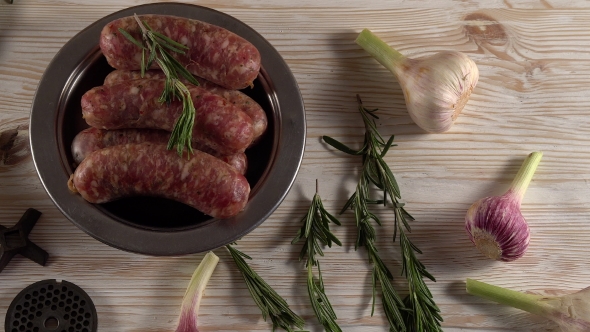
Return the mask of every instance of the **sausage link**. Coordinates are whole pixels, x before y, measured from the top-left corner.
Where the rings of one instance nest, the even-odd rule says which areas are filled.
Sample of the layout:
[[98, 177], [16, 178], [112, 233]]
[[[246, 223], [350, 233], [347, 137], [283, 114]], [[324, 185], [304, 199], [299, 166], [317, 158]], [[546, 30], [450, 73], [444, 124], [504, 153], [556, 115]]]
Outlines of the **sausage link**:
[[[166, 145], [170, 137], [170, 133], [162, 130], [152, 129], [128, 129], [106, 130], [90, 127], [78, 133], [73, 140], [71, 149], [74, 160], [79, 165], [89, 154], [97, 150], [116, 145], [147, 142]], [[197, 143], [193, 143], [193, 148], [208, 153], [232, 166], [241, 174], [245, 174], [247, 169], [247, 158], [244, 152], [230, 155], [220, 155], [206, 146], [201, 146]]]
[[227, 218], [237, 215], [246, 205], [250, 190], [247, 180], [232, 167], [210, 155], [197, 150], [190, 157], [178, 155], [175, 151], [167, 150], [163, 144], [140, 143], [111, 146], [91, 153], [78, 167], [67, 183], [71, 191], [77, 192], [90, 203], [103, 203], [130, 196], [156, 196], [175, 200], [195, 208], [208, 215], [218, 218]]
[[[82, 97], [81, 103], [83, 117], [90, 126], [103, 129], [142, 128], [162, 129], [168, 131], [172, 131], [176, 121], [182, 112], [182, 102], [178, 100], [162, 104], [158, 100], [164, 88], [164, 80], [141, 79], [124, 82], [110, 86], [100, 86], [87, 91]], [[207, 146], [223, 156], [242, 152], [253, 142], [253, 128], [252, 121], [249, 116], [220, 96], [211, 93], [200, 87], [191, 86], [189, 90], [196, 110], [195, 125], [193, 129], [193, 139], [199, 143]]]
[[[268, 122], [266, 114], [262, 108], [258, 103], [241, 91], [227, 89], [199, 77], [196, 78], [201, 87], [212, 93], [223, 97], [246, 113], [253, 120], [254, 140], [255, 142], [263, 135], [267, 128]], [[141, 71], [114, 70], [105, 77], [104, 85], [112, 85], [131, 80], [142, 79]], [[144, 73], [144, 79], [166, 79], [165, 74], [160, 70], [149, 70]], [[187, 80], [183, 80], [184, 84], [189, 84]]]
[[[172, 16], [160, 15], [139, 15], [139, 19], [146, 22], [152, 29], [188, 47], [185, 55], [174, 52], [169, 52], [192, 73], [229, 89], [241, 89], [252, 85], [258, 74], [260, 67], [260, 54], [254, 45], [237, 35], [223, 28], [200, 21]], [[136, 20], [131, 16], [115, 20], [107, 24], [101, 32], [100, 41], [100, 47], [109, 64], [116, 69], [133, 70], [139, 70], [141, 66], [142, 53], [140, 48], [127, 39], [118, 29], [122, 28], [130, 34], [137, 40], [141, 40], [141, 30]], [[155, 61], [152, 68], [158, 68]]]

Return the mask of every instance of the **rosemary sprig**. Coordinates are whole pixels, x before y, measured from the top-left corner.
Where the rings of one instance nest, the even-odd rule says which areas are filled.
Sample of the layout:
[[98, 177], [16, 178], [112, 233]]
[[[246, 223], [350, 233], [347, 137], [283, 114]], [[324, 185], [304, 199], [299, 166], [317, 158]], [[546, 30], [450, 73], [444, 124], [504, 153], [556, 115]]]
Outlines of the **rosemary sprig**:
[[304, 320], [290, 309], [288, 303], [250, 267], [244, 259], [250, 259], [252, 258], [228, 244], [226, 246], [243, 277], [250, 293], [254, 301], [260, 309], [264, 320], [266, 321], [268, 315], [271, 319], [274, 332], [277, 327], [289, 332], [294, 332], [292, 325], [302, 329], [304, 325]]
[[[307, 254], [306, 268], [307, 266], [307, 284], [308, 292], [311, 304], [317, 318], [324, 327], [327, 332], [343, 332], [336, 322], [337, 317], [327, 296], [324, 289], [324, 285], [319, 262], [315, 255], [325, 256], [320, 245], [331, 247], [333, 242], [341, 247], [341, 243], [338, 239], [330, 230], [329, 226], [330, 222], [340, 226], [339, 220], [325, 210], [318, 192], [316, 179], [316, 192], [313, 198], [312, 203], [306, 214], [301, 220], [304, 223], [291, 243], [294, 244], [305, 237], [305, 242], [302, 248], [299, 259], [302, 260]], [[314, 277], [313, 266], [317, 266], [318, 272], [318, 276], [317, 281]]]
[[142, 40], [141, 42], [136, 39], [129, 33], [120, 27], [119, 32], [142, 50], [141, 72], [143, 77], [146, 70], [150, 68], [154, 61], [155, 61], [166, 76], [165, 87], [158, 101], [169, 103], [174, 100], [178, 100], [182, 101], [183, 109], [181, 116], [177, 119], [168, 144], [168, 150], [176, 146], [178, 154], [182, 155], [185, 146], [189, 153], [192, 153], [192, 133], [196, 111], [191, 97], [190, 92], [184, 83], [180, 81], [180, 76], [184, 77], [187, 81], [194, 85], [199, 85], [198, 81], [192, 75], [178, 60], [171, 55], [169, 51], [185, 55], [188, 47], [175, 41], [164, 35], [153, 30], [146, 21], [141, 21], [137, 15], [133, 15], [142, 31]]
[[[355, 191], [341, 212], [350, 207], [354, 210], [356, 223], [358, 231], [355, 249], [364, 246], [367, 250], [369, 260], [373, 265], [372, 274], [373, 296], [371, 316], [374, 314], [376, 297], [376, 291], [378, 284], [381, 290], [382, 302], [384, 311], [390, 327], [390, 331], [406, 331], [406, 327], [403, 320], [402, 311], [406, 309], [402, 300], [394, 288], [391, 282], [393, 275], [382, 260], [376, 245], [376, 232], [372, 224], [372, 220], [381, 226], [380, 218], [369, 210], [368, 205], [382, 203], [384, 200], [371, 200], [369, 196], [369, 185], [371, 181], [368, 170], [371, 166], [371, 163], [366, 162], [371, 159], [363, 157], [364, 162], [360, 178]], [[330, 144], [332, 139], [324, 136], [324, 140]], [[366, 145], [359, 151], [368, 150]], [[353, 154], [358, 154], [358, 150]]]
[[[369, 259], [374, 263], [373, 274], [373, 291], [375, 292], [376, 280], [380, 282], [383, 295], [384, 309], [392, 331], [414, 331], [425, 332], [442, 331], [440, 324], [442, 320], [439, 309], [433, 300], [432, 295], [424, 281], [425, 277], [435, 282], [435, 279], [418, 259], [415, 253], [422, 253], [409, 239], [406, 232], [411, 232], [409, 222], [415, 219], [404, 209], [398, 185], [392, 172], [383, 158], [393, 143], [393, 134], [386, 143], [377, 129], [375, 121], [378, 117], [373, 114], [376, 110], [369, 110], [363, 106], [358, 94], [359, 109], [365, 125], [365, 137], [363, 146], [358, 152], [327, 136], [322, 137], [325, 142], [346, 153], [354, 155], [361, 155], [363, 164], [360, 178], [356, 190], [344, 206], [342, 212], [349, 208], [353, 209], [359, 230], [356, 246], [366, 246], [369, 253]], [[391, 274], [379, 257], [375, 244], [375, 231], [370, 223], [371, 219], [381, 226], [379, 218], [368, 209], [368, 204], [387, 204], [387, 197], [391, 199], [394, 215], [394, 230], [393, 241], [395, 242], [398, 232], [402, 259], [402, 273], [408, 281], [408, 295], [402, 303], [390, 282], [386, 282], [386, 278], [392, 279]], [[383, 192], [383, 199], [377, 200], [371, 199], [369, 186], [372, 184]]]

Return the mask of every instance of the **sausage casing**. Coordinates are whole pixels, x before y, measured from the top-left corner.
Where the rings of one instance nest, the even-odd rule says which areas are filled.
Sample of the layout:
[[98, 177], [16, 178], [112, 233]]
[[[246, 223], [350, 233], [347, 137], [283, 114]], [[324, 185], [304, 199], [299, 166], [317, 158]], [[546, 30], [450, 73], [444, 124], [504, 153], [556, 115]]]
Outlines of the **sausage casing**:
[[[76, 164], [80, 164], [89, 154], [97, 150], [116, 145], [147, 142], [167, 145], [171, 133], [166, 131], [154, 129], [128, 129], [106, 130], [90, 127], [78, 133], [73, 139], [71, 148], [73, 157]], [[193, 144], [193, 148], [210, 154], [234, 167], [240, 174], [245, 174], [247, 169], [247, 156], [243, 153], [238, 153], [230, 155], [218, 155], [206, 146], [200, 146], [197, 144]]]
[[[192, 73], [224, 87], [231, 89], [241, 89], [252, 85], [258, 74], [260, 67], [260, 54], [254, 45], [237, 35], [223, 28], [203, 22], [174, 16], [158, 15], [138, 15], [139, 19], [146, 22], [152, 29], [188, 47], [185, 54], [169, 52]], [[124, 29], [137, 40], [141, 40], [141, 30], [135, 18], [131, 16], [118, 19], [109, 23], [103, 28], [100, 38], [100, 47], [109, 64], [116, 69], [137, 70], [141, 69], [142, 50], [120, 33], [119, 28]], [[152, 68], [158, 68], [155, 61]]]
[[236, 215], [244, 208], [248, 200], [250, 188], [246, 178], [224, 162], [206, 153], [196, 150], [189, 156], [179, 156], [176, 151], [166, 150], [166, 145], [147, 143], [117, 145], [99, 150], [92, 153], [78, 166], [68, 182], [70, 190], [77, 192], [87, 201], [93, 203], [103, 203], [130, 196], [156, 196], [175, 200], [195, 208], [208, 215], [218, 218], [228, 218]]
[[[254, 142], [263, 135], [267, 128], [268, 122], [266, 114], [262, 108], [257, 102], [241, 91], [227, 89], [199, 77], [195, 77], [202, 88], [212, 93], [220, 96], [226, 99], [231, 103], [246, 113], [253, 120]], [[115, 70], [108, 74], [104, 81], [104, 85], [112, 85], [131, 80], [142, 79], [166, 79], [165, 74], [160, 70], [147, 70], [142, 78], [140, 71]], [[183, 80], [184, 84], [189, 84], [187, 80]]]
[[[167, 103], [162, 103], [158, 100], [164, 88], [164, 80], [141, 79], [123, 82], [110, 86], [101, 86], [93, 88], [85, 93], [82, 97], [81, 103], [83, 117], [90, 126], [103, 129], [141, 128], [162, 129], [171, 132], [182, 111], [182, 102], [178, 100]], [[190, 86], [189, 90], [196, 110], [195, 123], [193, 130], [193, 140], [209, 147], [221, 155], [228, 155], [243, 152], [252, 143], [254, 136], [252, 120], [249, 116], [225, 99], [209, 92], [200, 87]]]

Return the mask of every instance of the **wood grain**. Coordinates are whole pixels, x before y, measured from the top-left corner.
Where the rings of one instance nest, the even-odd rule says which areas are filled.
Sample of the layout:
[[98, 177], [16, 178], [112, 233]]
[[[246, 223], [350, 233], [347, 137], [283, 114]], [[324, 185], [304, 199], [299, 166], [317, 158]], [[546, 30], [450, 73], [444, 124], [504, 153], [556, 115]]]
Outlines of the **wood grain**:
[[[368, 107], [380, 108], [379, 128], [384, 136], [396, 135], [397, 146], [385, 158], [396, 174], [407, 209], [416, 217], [411, 238], [424, 252], [421, 259], [438, 281], [428, 283], [444, 318], [444, 331], [550, 331], [557, 327], [541, 318], [467, 295], [464, 289], [465, 278], [473, 278], [522, 291], [562, 294], [589, 286], [590, 222], [590, 92], [590, 3], [582, 0], [502, 1], [418, 1], [302, 0], [297, 2], [276, 0], [227, 0], [198, 2], [236, 17], [260, 32], [281, 53], [295, 75], [305, 102], [307, 121], [306, 151], [296, 183], [280, 208], [263, 224], [239, 242], [239, 248], [254, 257], [251, 265], [307, 320], [306, 329], [320, 331], [307, 300], [303, 266], [297, 259], [300, 246], [290, 244], [315, 190], [315, 178], [320, 180], [320, 193], [328, 210], [337, 212], [355, 188], [359, 159], [336, 152], [319, 139], [326, 134], [354, 147], [361, 143], [363, 132], [355, 102], [357, 92]], [[70, 38], [97, 19], [123, 8], [154, 1], [106, 0], [91, 3], [79, 0], [15, 0], [13, 5], [0, 3], [0, 216], [0, 225], [11, 226], [29, 206], [43, 213], [30, 238], [51, 254], [46, 268], [17, 256], [0, 276], [0, 319], [19, 290], [41, 279], [62, 279], [75, 283], [87, 291], [97, 305], [100, 331], [173, 331], [187, 282], [203, 255], [176, 257], [149, 257], [116, 250], [93, 239], [71, 224], [52, 203], [38, 179], [28, 148], [28, 118], [36, 87], [50, 60]], [[369, 28], [406, 56], [415, 57], [451, 49], [467, 53], [479, 66], [480, 80], [460, 118], [448, 133], [424, 134], [408, 117], [400, 88], [394, 77], [353, 43], [361, 28]], [[463, 224], [464, 212], [475, 199], [505, 191], [527, 153], [540, 149], [545, 155], [523, 202], [523, 212], [531, 227], [531, 245], [526, 255], [514, 263], [486, 261], [468, 241]], [[327, 291], [344, 331], [388, 331], [380, 306], [371, 318], [371, 282], [365, 250], [354, 251], [355, 229], [351, 214], [341, 215], [342, 226], [333, 230], [345, 245], [327, 250], [321, 264]], [[262, 320], [227, 252], [216, 249], [221, 261], [210, 282], [200, 310], [200, 331], [270, 331], [272, 326]], [[400, 270], [398, 243], [392, 243], [392, 212], [380, 208], [379, 213], [387, 222], [380, 228], [379, 249], [396, 275]], [[404, 293], [404, 281], [398, 276], [394, 284]]]

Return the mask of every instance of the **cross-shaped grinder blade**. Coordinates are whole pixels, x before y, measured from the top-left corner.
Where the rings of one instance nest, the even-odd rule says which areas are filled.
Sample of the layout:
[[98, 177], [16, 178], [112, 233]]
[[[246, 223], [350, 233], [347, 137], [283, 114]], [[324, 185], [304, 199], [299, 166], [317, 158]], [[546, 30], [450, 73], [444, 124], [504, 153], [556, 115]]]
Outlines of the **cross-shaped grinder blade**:
[[19, 221], [15, 226], [8, 228], [0, 225], [0, 273], [15, 255], [19, 254], [30, 259], [43, 266], [46, 264], [48, 257], [48, 253], [28, 239], [29, 234], [42, 213], [30, 207], [23, 215]]

